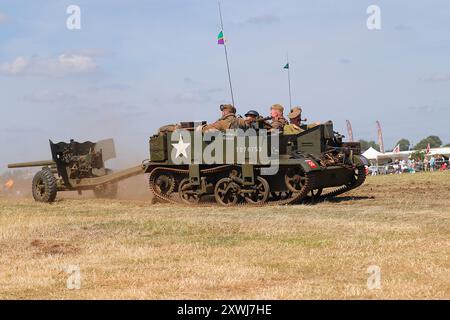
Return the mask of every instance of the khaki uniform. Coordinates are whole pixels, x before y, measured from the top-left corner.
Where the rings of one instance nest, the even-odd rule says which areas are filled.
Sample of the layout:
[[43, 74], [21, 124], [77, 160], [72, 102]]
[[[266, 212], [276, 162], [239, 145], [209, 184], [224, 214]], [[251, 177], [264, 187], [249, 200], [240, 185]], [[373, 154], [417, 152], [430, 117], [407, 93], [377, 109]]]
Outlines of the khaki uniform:
[[244, 128], [246, 127], [245, 120], [241, 118], [236, 117], [235, 113], [230, 113], [211, 124], [207, 125], [202, 128], [202, 132], [213, 131], [224, 131], [228, 129], [233, 129]]
[[163, 126], [158, 129], [158, 132], [164, 134], [166, 133], [175, 131], [175, 130], [180, 128], [181, 127], [177, 124], [171, 124]]
[[271, 130], [273, 130], [277, 129], [281, 131], [284, 129], [285, 125], [288, 125], [288, 121], [283, 117], [282, 117], [278, 119], [273, 119], [271, 123]]
[[313, 124], [309, 124], [307, 125], [307, 129], [310, 129], [315, 127], [321, 124], [319, 123], [311, 123]]
[[284, 125], [283, 131], [284, 135], [291, 135], [300, 133], [304, 131], [303, 129], [302, 129], [298, 126], [294, 124]]

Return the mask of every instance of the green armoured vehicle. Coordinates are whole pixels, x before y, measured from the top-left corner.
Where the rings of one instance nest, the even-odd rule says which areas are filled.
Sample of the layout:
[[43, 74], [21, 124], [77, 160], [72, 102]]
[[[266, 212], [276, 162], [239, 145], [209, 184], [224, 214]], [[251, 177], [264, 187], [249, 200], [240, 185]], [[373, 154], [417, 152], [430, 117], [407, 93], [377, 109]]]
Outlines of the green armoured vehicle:
[[93, 190], [96, 197], [103, 198], [112, 198], [116, 196], [118, 188], [117, 181], [143, 173], [141, 165], [117, 172], [113, 173], [113, 171], [105, 167], [105, 162], [110, 159], [115, 158], [115, 151], [113, 139], [106, 139], [95, 143], [88, 141], [81, 143], [72, 140], [68, 143], [62, 142], [54, 143], [50, 140], [50, 147], [52, 156], [52, 160], [8, 164], [8, 168], [42, 167], [35, 175], [32, 182], [32, 192], [33, 196], [36, 201], [49, 203], [54, 201], [58, 191], [78, 191], [79, 195], [84, 190]]
[[[300, 203], [306, 199], [328, 198], [344, 193], [361, 185], [365, 180], [367, 160], [361, 155], [360, 144], [356, 142], [343, 142], [343, 136], [333, 131], [333, 122], [329, 122], [310, 128], [303, 126], [304, 131], [294, 135], [273, 134], [263, 130], [254, 130], [253, 134], [255, 139], [251, 140], [252, 133], [244, 141], [244, 146], [227, 142], [236, 141], [237, 137], [226, 134], [210, 139], [195, 140], [198, 133], [193, 122], [181, 123], [177, 131], [160, 132], [150, 138], [150, 160], [144, 164], [144, 171], [149, 174], [149, 185], [154, 197], [161, 201], [175, 203], [179, 202], [191, 204], [199, 202], [202, 197], [213, 196], [218, 204], [225, 206], [244, 204], [262, 205], [267, 203], [282, 204]], [[266, 154], [277, 161], [277, 171], [268, 173], [273, 163], [261, 162], [259, 154], [255, 159], [250, 152], [252, 148], [259, 152], [266, 147]], [[214, 163], [204, 160], [204, 151], [209, 151], [217, 161]], [[218, 144], [219, 139], [225, 140]], [[216, 144], [214, 149], [211, 144]]]

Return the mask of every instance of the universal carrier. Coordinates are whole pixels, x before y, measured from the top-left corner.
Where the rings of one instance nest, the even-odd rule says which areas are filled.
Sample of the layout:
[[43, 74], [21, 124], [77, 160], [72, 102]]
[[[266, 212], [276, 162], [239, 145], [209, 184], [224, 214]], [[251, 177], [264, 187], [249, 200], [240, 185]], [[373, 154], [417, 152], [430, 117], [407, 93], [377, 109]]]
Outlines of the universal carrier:
[[[356, 142], [342, 142], [343, 136], [333, 131], [333, 123], [329, 121], [309, 129], [305, 126], [301, 127], [306, 131], [293, 135], [284, 135], [279, 132], [279, 169], [276, 174], [264, 175], [263, 168], [267, 168], [268, 164], [250, 163], [248, 152], [243, 163], [210, 164], [194, 162], [195, 149], [190, 151], [190, 164], [175, 164], [172, 155], [173, 144], [180, 138], [178, 132], [160, 132], [150, 138], [150, 160], [144, 164], [144, 172], [149, 173], [149, 185], [155, 199], [165, 202], [194, 204], [199, 202], [203, 197], [213, 197], [217, 203], [223, 206], [232, 206], [242, 204], [260, 205], [269, 204], [293, 204], [313, 199], [333, 197], [360, 186], [365, 181], [365, 167], [367, 160], [361, 155], [360, 144]], [[181, 123], [181, 128], [191, 133], [193, 142], [195, 131], [193, 122]], [[224, 155], [231, 152], [235, 154], [240, 150], [226, 150], [228, 144], [224, 143]], [[269, 132], [267, 148], [271, 148], [270, 140], [275, 138]], [[206, 148], [210, 142], [203, 142], [200, 148]], [[252, 146], [246, 145], [244, 149]], [[235, 143], [234, 148], [239, 148]]]

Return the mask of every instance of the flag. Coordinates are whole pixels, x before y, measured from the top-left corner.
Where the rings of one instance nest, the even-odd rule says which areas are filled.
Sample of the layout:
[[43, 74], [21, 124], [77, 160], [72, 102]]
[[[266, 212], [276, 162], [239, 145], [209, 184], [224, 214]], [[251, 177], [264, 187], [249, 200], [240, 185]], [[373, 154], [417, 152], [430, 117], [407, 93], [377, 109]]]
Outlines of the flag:
[[393, 149], [393, 153], [400, 153], [400, 146], [398, 145]]
[[285, 63], [287, 64], [282, 68], [286, 69], [289, 69], [289, 63]]
[[223, 31], [220, 31], [219, 35], [218, 33], [218, 38], [217, 43], [220, 45], [224, 45], [225, 43], [223, 35]]
[[430, 143], [428, 143], [427, 146], [426, 152], [427, 154], [430, 153]]

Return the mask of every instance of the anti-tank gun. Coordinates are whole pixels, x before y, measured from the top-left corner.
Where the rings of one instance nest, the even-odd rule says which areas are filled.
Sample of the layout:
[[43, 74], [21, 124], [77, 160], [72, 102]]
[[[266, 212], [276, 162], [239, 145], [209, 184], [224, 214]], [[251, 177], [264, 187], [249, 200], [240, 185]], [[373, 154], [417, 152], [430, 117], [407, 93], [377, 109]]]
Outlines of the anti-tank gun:
[[117, 195], [118, 187], [117, 181], [142, 173], [142, 166], [138, 166], [128, 169], [113, 173], [113, 171], [105, 166], [105, 162], [116, 157], [113, 139], [107, 139], [96, 142], [87, 141], [82, 143], [72, 140], [68, 143], [64, 142], [54, 143], [50, 140], [51, 160], [8, 164], [8, 168], [16, 168], [41, 167], [41, 170], [36, 173], [32, 182], [32, 193], [35, 200], [42, 202], [54, 202], [58, 191], [76, 191], [80, 194], [85, 190], [93, 190], [96, 197], [103, 198], [112, 198]]

